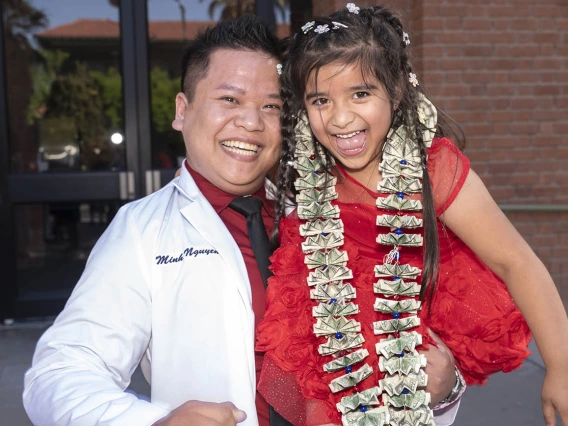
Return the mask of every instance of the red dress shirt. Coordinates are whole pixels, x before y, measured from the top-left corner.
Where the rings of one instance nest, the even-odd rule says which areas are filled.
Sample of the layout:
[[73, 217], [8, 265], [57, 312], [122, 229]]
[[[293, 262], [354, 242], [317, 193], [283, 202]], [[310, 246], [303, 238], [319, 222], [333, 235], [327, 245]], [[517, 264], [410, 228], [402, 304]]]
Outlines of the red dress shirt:
[[[215, 210], [235, 240], [242, 252], [251, 286], [252, 300], [252, 306], [255, 317], [255, 328], [262, 319], [265, 312], [265, 290], [261, 274], [254, 255], [248, 235], [246, 220], [244, 216], [228, 207], [230, 202], [238, 196], [224, 192], [215, 186], [189, 167], [186, 162], [186, 167], [199, 189]], [[252, 195], [259, 197], [263, 201], [262, 218], [269, 234], [273, 228], [274, 222], [274, 210], [272, 202], [267, 200], [264, 186]], [[260, 426], [270, 426], [269, 415], [269, 405], [257, 391], [256, 396], [256, 407]], [[263, 357], [262, 353], [255, 352], [255, 361], [257, 385], [262, 367]]]

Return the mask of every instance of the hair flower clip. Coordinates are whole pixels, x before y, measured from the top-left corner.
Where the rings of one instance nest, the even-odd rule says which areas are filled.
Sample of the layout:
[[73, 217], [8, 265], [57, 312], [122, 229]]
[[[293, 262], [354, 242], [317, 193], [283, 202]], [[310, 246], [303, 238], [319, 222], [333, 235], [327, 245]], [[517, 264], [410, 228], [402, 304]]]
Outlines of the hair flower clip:
[[403, 43], [404, 41], [405, 45], [409, 45], [410, 43], [410, 41], [408, 33], [404, 32], [403, 33]]
[[344, 28], [348, 28], [348, 26], [344, 24], [338, 22], [332, 21], [333, 26], [332, 29], [337, 30], [335, 29]]
[[280, 76], [282, 73], [282, 66], [283, 68], [282, 64], [278, 63], [276, 66], [277, 71]]
[[323, 24], [325, 25], [318, 25], [314, 31], [319, 34], [322, 34], [327, 32], [330, 30], [328, 24]]
[[348, 3], [346, 6], [346, 7], [350, 13], [359, 14], [359, 12], [360, 8], [358, 7], [353, 3]]
[[305, 34], [313, 28], [315, 24], [315, 21], [310, 21], [305, 24], [305, 25], [301, 27], [302, 32]]
[[419, 85], [416, 74], [413, 73], [409, 73], [409, 77], [408, 81], [415, 87]]

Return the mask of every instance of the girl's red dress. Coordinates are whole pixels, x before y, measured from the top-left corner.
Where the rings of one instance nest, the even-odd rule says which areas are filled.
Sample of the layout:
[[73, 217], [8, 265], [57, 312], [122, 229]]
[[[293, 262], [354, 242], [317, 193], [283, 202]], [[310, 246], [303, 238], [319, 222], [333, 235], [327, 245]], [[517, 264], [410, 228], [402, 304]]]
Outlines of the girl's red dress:
[[[269, 279], [266, 314], [257, 331], [257, 350], [266, 353], [259, 390], [276, 410], [296, 426], [330, 423], [341, 424], [340, 415], [335, 406], [344, 395], [352, 394], [353, 390], [332, 394], [328, 386], [331, 380], [346, 373], [341, 371], [331, 374], [323, 371], [323, 365], [331, 359], [318, 355], [318, 346], [324, 341], [313, 333], [312, 307], [317, 303], [311, 300], [306, 280], [309, 271], [305, 265], [301, 244], [304, 239], [299, 233], [300, 221], [294, 214], [282, 220], [280, 228], [281, 245], [271, 259], [274, 276]], [[431, 307], [425, 302], [419, 314], [422, 323], [418, 330], [423, 336], [422, 350], [433, 342], [426, 329], [428, 327], [438, 334], [455, 356], [457, 364], [468, 384], [483, 384], [489, 375], [499, 371], [509, 372], [518, 367], [530, 353], [527, 349], [531, 336], [524, 319], [512, 300], [505, 286], [454, 233], [438, 220], [440, 255], [436, 288]], [[374, 193], [339, 169], [340, 174], [336, 188], [340, 198], [333, 203], [338, 205], [345, 230], [345, 243], [342, 249], [348, 253], [348, 267], [352, 269], [354, 278], [349, 281], [356, 289], [357, 297], [352, 301], [359, 305], [360, 313], [353, 317], [361, 323], [366, 348], [370, 355], [365, 361], [373, 367], [374, 374], [359, 384], [358, 391], [376, 386], [382, 375], [379, 371], [375, 345], [379, 338], [373, 334], [372, 322], [392, 317], [372, 310], [377, 294], [373, 293], [374, 266], [383, 263], [383, 258], [393, 247], [377, 244], [377, 234], [390, 232], [376, 225], [377, 214], [393, 214], [375, 207], [376, 197], [387, 195]], [[449, 139], [435, 139], [428, 153], [428, 172], [431, 179], [437, 214], [440, 218], [459, 194], [469, 171], [469, 161]], [[401, 247], [400, 263], [423, 267], [423, 247]]]

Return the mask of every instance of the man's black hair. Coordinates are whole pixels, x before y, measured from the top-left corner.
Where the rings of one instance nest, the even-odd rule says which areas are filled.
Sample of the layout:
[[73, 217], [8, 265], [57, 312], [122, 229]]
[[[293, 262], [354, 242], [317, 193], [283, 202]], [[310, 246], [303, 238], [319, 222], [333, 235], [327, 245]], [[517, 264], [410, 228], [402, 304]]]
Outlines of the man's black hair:
[[189, 102], [192, 102], [197, 82], [206, 77], [211, 54], [220, 49], [226, 49], [252, 51], [266, 54], [280, 60], [280, 47], [277, 39], [271, 32], [266, 24], [258, 17], [251, 15], [245, 15], [237, 19], [222, 21], [207, 29], [188, 44], [183, 53], [181, 65], [181, 90], [186, 96]]

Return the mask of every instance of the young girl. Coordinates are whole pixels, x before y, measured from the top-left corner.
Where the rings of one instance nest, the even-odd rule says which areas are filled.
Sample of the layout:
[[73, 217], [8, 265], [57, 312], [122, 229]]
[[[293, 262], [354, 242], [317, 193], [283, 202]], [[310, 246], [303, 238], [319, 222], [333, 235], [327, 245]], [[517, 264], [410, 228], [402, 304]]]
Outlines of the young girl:
[[[306, 24], [290, 43], [281, 78], [284, 98], [283, 147], [279, 187], [280, 247], [272, 258], [274, 277], [269, 280], [266, 315], [259, 327], [257, 349], [267, 352], [259, 389], [276, 409], [294, 424], [395, 425], [433, 425], [424, 371], [426, 360], [416, 351], [435, 343], [427, 331], [430, 327], [448, 345], [467, 384], [482, 384], [491, 373], [516, 369], [525, 360], [530, 335], [518, 306], [533, 333], [547, 369], [542, 390], [543, 411], [547, 425], [555, 425], [555, 408], [568, 425], [568, 320], [549, 273], [499, 209], [458, 148], [464, 139], [424, 95], [408, 59], [409, 39], [400, 22], [390, 11], [379, 7], [361, 9], [350, 3], [347, 9]], [[298, 207], [295, 215], [283, 218], [285, 192], [294, 191]]]

